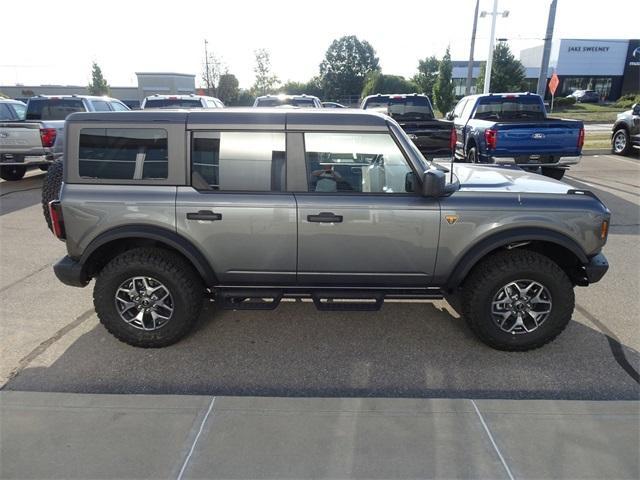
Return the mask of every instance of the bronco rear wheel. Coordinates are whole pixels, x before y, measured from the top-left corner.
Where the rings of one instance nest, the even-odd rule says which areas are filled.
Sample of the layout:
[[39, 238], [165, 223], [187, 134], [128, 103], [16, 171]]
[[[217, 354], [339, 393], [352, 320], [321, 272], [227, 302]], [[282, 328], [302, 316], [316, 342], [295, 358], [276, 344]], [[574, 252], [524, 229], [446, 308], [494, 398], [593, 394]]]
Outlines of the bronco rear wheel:
[[97, 277], [94, 292], [94, 305], [100, 321], [110, 333], [120, 340], [130, 345], [145, 348], [156, 348], [171, 345], [185, 336], [197, 321], [202, 307], [204, 289], [200, 278], [189, 263], [177, 254], [154, 248], [138, 248], [126, 252], [112, 259]]
[[462, 308], [464, 317], [473, 331], [484, 343], [499, 350], [522, 351], [538, 348], [552, 340], [562, 332], [570, 320], [574, 307], [574, 298], [573, 285], [564, 271], [549, 258], [535, 252], [524, 250], [500, 252], [483, 261], [473, 269], [463, 286]]
[[56, 160], [49, 165], [47, 169], [47, 173], [43, 182], [41, 202], [45, 220], [49, 229], [53, 232], [49, 209], [49, 202], [59, 199], [61, 186], [63, 179], [63, 164], [61, 160]]

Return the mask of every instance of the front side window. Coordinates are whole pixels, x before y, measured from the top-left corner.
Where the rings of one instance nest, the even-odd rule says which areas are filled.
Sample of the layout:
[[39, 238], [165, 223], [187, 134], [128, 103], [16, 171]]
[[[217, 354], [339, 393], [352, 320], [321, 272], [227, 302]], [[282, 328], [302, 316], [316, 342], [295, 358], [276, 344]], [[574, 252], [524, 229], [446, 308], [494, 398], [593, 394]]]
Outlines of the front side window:
[[103, 111], [112, 111], [110, 110], [108, 102], [105, 101], [95, 100], [92, 103], [94, 110], [98, 112]]
[[168, 174], [168, 162], [167, 131], [163, 129], [145, 129], [141, 128], [121, 129], [87, 128], [80, 131], [79, 158], [79, 176], [85, 178], [116, 180], [155, 180], [166, 179]]
[[127, 111], [130, 109], [126, 106], [118, 102], [111, 102], [111, 108], [115, 111]]
[[199, 190], [236, 191], [271, 192], [283, 191], [285, 187], [285, 134], [272, 132], [194, 132], [192, 138], [191, 160], [192, 164], [192, 185]]
[[310, 192], [326, 193], [339, 192], [384, 193], [406, 193], [406, 175], [412, 170], [398, 147], [388, 133], [305, 133], [305, 156], [308, 178], [308, 188]]

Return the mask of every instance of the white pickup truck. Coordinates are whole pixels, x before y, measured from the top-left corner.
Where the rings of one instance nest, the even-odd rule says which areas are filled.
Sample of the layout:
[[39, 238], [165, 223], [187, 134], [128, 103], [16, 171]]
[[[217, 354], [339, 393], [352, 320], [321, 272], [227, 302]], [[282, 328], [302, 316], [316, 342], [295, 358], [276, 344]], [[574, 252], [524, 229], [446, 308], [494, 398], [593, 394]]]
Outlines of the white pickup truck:
[[64, 120], [70, 114], [76, 112], [113, 111], [124, 111], [130, 109], [119, 100], [107, 97], [71, 95], [62, 95], [58, 96], [39, 96], [30, 98], [27, 104], [25, 120], [17, 119], [0, 122], [0, 177], [5, 180], [20, 180], [25, 174], [28, 167], [37, 166], [44, 170], [55, 160], [63, 156], [64, 144]]

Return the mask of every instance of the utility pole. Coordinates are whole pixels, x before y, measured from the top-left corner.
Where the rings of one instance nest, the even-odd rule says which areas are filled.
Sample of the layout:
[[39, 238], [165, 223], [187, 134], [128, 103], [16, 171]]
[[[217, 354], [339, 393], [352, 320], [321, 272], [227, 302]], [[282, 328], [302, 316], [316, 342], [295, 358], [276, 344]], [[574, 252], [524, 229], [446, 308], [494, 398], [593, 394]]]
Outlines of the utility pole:
[[465, 91], [465, 95], [469, 95], [471, 92], [472, 79], [474, 56], [475, 40], [476, 38], [477, 22], [479, 11], [479, 0], [476, 0], [476, 2], [471, 40], [469, 61], [468, 65], [466, 85]]
[[536, 93], [544, 98], [546, 92], [547, 82], [547, 78], [553, 34], [555, 19], [557, 0], [552, 0], [549, 9], [549, 13], [546, 34], [544, 40], [543, 54], [541, 64]]
[[208, 51], [207, 49], [208, 43], [207, 39], [204, 40], [205, 58], [205, 78], [207, 90], [207, 95], [211, 95], [211, 82], [209, 64], [208, 59], [209, 61]]
[[482, 19], [487, 15], [492, 15], [492, 22], [488, 56], [486, 66], [484, 84], [484, 93], [490, 93], [490, 83], [492, 67], [495, 42], [495, 29], [497, 16], [500, 15], [504, 18], [508, 17], [510, 11], [506, 10], [502, 12], [497, 12], [498, 4], [498, 0], [494, 0], [492, 12], [481, 11], [480, 16]]

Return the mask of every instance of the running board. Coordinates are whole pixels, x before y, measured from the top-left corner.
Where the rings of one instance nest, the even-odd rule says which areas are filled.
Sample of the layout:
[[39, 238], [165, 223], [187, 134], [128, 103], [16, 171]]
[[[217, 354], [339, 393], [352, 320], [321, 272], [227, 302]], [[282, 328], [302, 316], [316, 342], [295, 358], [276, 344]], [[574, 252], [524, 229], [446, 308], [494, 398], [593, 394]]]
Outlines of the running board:
[[216, 292], [216, 301], [223, 309], [230, 310], [273, 310], [279, 305], [283, 295], [282, 290], [271, 290], [267, 289], [256, 290], [230, 289], [228, 290], [220, 290]]
[[366, 291], [314, 291], [311, 296], [314, 304], [319, 311], [379, 311], [383, 304], [385, 295], [384, 292]]

